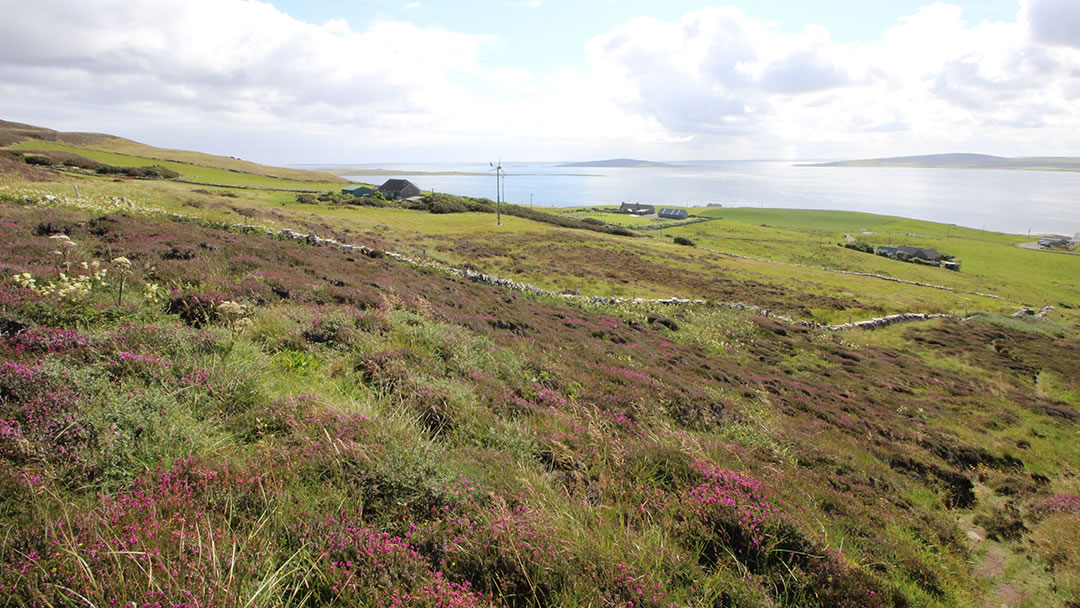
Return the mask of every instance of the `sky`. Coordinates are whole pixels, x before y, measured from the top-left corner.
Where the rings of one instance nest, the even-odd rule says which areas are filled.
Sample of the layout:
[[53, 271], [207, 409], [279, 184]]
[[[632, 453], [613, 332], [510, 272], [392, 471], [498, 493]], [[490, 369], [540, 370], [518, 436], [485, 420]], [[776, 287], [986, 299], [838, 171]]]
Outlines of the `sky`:
[[34, 0], [0, 0], [0, 119], [71, 131], [105, 132], [162, 147], [190, 149], [275, 164], [320, 164], [586, 160], [621, 156], [657, 160], [732, 159], [835, 159], [959, 152], [1022, 156], [1080, 156], [1080, 0], [958, 0], [946, 3], [903, 0], [741, 0], [712, 4], [682, 0], [145, 0]]

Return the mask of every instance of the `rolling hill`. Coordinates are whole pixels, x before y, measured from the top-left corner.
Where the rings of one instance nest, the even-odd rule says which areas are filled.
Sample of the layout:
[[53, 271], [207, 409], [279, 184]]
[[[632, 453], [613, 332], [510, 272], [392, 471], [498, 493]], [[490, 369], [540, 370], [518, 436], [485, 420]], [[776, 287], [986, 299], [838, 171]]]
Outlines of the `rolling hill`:
[[111, 135], [92, 133], [67, 133], [30, 125], [0, 120], [0, 146], [29, 150], [40, 148], [53, 149], [86, 150], [139, 158], [143, 161], [170, 161], [183, 164], [258, 176], [264, 176], [303, 182], [348, 182], [343, 178], [326, 172], [301, 170], [266, 166], [234, 158], [187, 151], [158, 148]]

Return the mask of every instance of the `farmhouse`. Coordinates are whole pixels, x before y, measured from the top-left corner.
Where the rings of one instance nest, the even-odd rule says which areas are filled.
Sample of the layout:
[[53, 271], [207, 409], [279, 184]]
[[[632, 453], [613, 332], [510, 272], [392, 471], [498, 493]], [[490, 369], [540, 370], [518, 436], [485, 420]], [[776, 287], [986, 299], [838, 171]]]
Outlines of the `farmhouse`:
[[900, 255], [932, 262], [940, 262], [943, 257], [941, 253], [932, 248], [921, 248], [906, 246], [897, 247], [897, 253]]
[[652, 215], [655, 211], [655, 207], [652, 205], [622, 202], [619, 211], [622, 213], [627, 213], [637, 215]]
[[373, 195], [376, 191], [371, 187], [360, 185], [343, 187], [341, 191], [343, 195], [349, 195], [358, 198]]
[[377, 190], [391, 200], [404, 199], [412, 197], [419, 196], [421, 192], [419, 188], [408, 180], [402, 179], [389, 179]]
[[687, 211], [683, 209], [661, 209], [658, 214], [659, 218], [670, 219], [687, 219], [688, 215]]

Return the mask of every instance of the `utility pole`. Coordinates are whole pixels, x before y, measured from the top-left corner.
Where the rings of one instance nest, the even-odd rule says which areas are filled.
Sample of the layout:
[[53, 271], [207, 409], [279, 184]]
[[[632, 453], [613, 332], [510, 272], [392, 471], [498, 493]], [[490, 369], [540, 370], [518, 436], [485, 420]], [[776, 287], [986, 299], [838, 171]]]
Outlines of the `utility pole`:
[[533, 205], [533, 195], [534, 194], [530, 193], [530, 209], [532, 209]]
[[502, 188], [503, 188], [501, 180], [504, 173], [501, 166], [501, 158], [498, 165], [489, 162], [489, 165], [495, 168], [497, 185], [497, 225], [501, 225], [501, 201], [503, 193]]

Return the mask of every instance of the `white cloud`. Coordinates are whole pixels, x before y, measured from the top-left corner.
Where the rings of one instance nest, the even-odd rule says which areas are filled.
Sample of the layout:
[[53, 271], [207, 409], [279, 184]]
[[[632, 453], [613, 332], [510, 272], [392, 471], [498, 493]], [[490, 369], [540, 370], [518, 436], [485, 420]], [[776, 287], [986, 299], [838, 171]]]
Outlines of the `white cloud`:
[[[834, 43], [823, 28], [810, 25], [798, 34], [781, 34], [768, 24], [751, 19], [737, 9], [708, 8], [688, 14], [678, 23], [640, 18], [593, 39], [588, 46], [593, 70], [619, 75], [622, 81], [621, 105], [626, 111], [653, 118], [669, 132], [684, 136], [704, 150], [753, 140], [763, 154], [779, 153], [793, 141], [803, 150], [875, 149], [916, 151], [987, 145], [1012, 146], [1013, 153], [1045, 153], [1048, 147], [1073, 147], [1067, 135], [1080, 127], [1076, 90], [1080, 88], [1080, 54], [1069, 48], [1047, 46], [1020, 22], [967, 24], [960, 8], [937, 2], [900, 21], [877, 40], [845, 45]], [[1062, 19], [1076, 7], [1075, 0], [1027, 0], [1026, 13], [1033, 16], [1052, 9]], [[1065, 28], [1072, 32], [1080, 21], [1073, 18]], [[1067, 37], [1057, 36], [1052, 42], [1062, 45]]]
[[1024, 0], [1022, 13], [1034, 39], [1045, 44], [1070, 46], [1076, 48], [1080, 48], [1080, 4], [1075, 0]]
[[819, 25], [787, 34], [734, 8], [703, 8], [673, 22], [649, 18], [633, 19], [585, 43], [588, 67], [542, 73], [500, 63], [490, 38], [384, 20], [359, 31], [340, 18], [320, 25], [302, 22], [258, 0], [159, 0], [151, 5], [118, 0], [78, 3], [55, 0], [0, 0], [0, 113], [11, 120], [39, 117], [44, 127], [113, 129], [134, 138], [143, 133], [218, 133], [221, 148], [247, 141], [266, 160], [330, 159], [362, 150], [434, 150], [428, 157], [483, 157], [495, 149], [519, 158], [580, 157], [579, 149], [612, 155], [638, 154], [662, 158], [789, 155], [793, 149], [810, 156], [973, 150], [1014, 154], [1069, 153], [1077, 144], [1069, 135], [1080, 131], [1080, 47], [1076, 0], [1021, 0], [1016, 21], [968, 24], [960, 8], [938, 2], [904, 18], [875, 40], [840, 45]]
[[113, 0], [91, 3], [77, 3], [43, 0], [32, 5], [2, 7], [6, 18], [0, 22], [0, 79], [28, 91], [49, 89], [60, 103], [159, 104], [180, 112], [229, 113], [248, 121], [318, 118], [344, 125], [400, 122], [406, 116], [424, 117], [438, 98], [454, 88], [454, 74], [476, 72], [476, 58], [486, 39], [432, 28], [423, 29], [406, 23], [380, 22], [363, 32], [355, 32], [341, 19], [318, 26], [298, 21], [265, 3], [239, 0], [166, 0], [155, 3], [152, 11], [144, 4]]
[[726, 135], [749, 134], [762, 129], [788, 97], [856, 85], [856, 80], [839, 56], [839, 51], [822, 28], [809, 27], [797, 36], [776, 35], [768, 25], [751, 19], [734, 8], [709, 8], [686, 15], [679, 24], [639, 18], [591, 41], [588, 46], [594, 69], [620, 72], [633, 92], [625, 106], [652, 117], [673, 132], [686, 135], [701, 134]]

